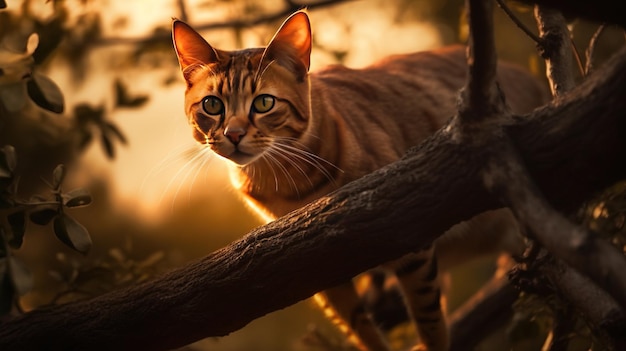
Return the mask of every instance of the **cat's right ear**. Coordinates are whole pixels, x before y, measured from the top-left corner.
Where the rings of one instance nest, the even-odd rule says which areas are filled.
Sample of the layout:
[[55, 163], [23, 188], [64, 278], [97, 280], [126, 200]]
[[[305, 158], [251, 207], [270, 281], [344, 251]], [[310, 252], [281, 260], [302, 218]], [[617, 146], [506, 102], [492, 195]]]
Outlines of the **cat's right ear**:
[[204, 38], [187, 24], [177, 19], [173, 19], [172, 26], [172, 37], [174, 46], [183, 75], [187, 79], [190, 72], [195, 66], [199, 66], [211, 64], [217, 62], [219, 59], [217, 52]]

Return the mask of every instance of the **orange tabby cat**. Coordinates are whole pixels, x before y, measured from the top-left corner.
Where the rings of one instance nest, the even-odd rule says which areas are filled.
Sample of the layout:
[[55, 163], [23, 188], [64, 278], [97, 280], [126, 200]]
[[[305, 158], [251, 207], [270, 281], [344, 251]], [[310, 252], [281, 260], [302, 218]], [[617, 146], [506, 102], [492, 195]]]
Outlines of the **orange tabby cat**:
[[[302, 11], [289, 16], [266, 47], [225, 51], [214, 48], [189, 26], [176, 19], [173, 24], [174, 45], [187, 86], [185, 94], [185, 112], [196, 140], [230, 162], [232, 184], [254, 209], [268, 220], [281, 216], [310, 202], [351, 181], [399, 159], [408, 148], [421, 142], [444, 124], [455, 112], [458, 91], [465, 82], [466, 62], [463, 47], [444, 48], [438, 51], [392, 56], [364, 69], [356, 70], [335, 66], [310, 74], [311, 31], [307, 14]], [[428, 247], [386, 265], [395, 275], [403, 291], [409, 314], [416, 323], [423, 347], [429, 350], [446, 350], [448, 344], [446, 327], [439, 300], [440, 293], [433, 247]], [[361, 349], [388, 350], [387, 342], [364, 308], [352, 282], [318, 293], [318, 300], [325, 308], [332, 309], [337, 321], [347, 327], [349, 336]], [[517, 112], [527, 112], [542, 101], [543, 91], [529, 74], [511, 65], [502, 64], [499, 68], [499, 79], [512, 109]], [[487, 241], [497, 247], [520, 243], [499, 234], [515, 226], [509, 214], [496, 211], [470, 224], [459, 227], [459, 232], [473, 231], [494, 236]], [[454, 240], [444, 241], [441, 246], [454, 247]]]

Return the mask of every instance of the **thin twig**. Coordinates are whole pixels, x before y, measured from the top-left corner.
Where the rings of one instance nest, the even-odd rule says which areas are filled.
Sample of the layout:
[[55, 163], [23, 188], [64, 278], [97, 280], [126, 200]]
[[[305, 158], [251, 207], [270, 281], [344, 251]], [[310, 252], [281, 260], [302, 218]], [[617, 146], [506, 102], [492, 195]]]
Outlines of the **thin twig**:
[[[288, 1], [286, 6], [275, 12], [258, 16], [252, 19], [238, 19], [212, 23], [193, 25], [194, 29], [201, 31], [214, 30], [228, 28], [247, 28], [256, 26], [281, 20], [296, 11], [304, 8], [311, 10], [330, 6], [348, 2], [353, 0], [320, 0], [320, 1], [308, 4], [298, 4], [292, 1]], [[170, 33], [164, 35], [160, 34], [154, 35], [148, 38], [115, 37], [101, 38], [95, 44], [99, 46], [116, 45], [133, 45], [143, 43], [159, 42], [165, 40], [171, 40]]]
[[581, 58], [578, 50], [574, 41], [572, 37], [570, 35], [570, 44], [572, 52], [572, 54], [576, 61], [578, 70], [582, 78], [585, 76], [585, 73]]
[[[454, 312], [450, 319], [450, 332], [451, 338], [450, 351], [471, 350], [481, 341], [494, 330], [510, 319], [513, 313], [511, 306], [518, 297], [518, 291], [509, 284], [506, 275], [493, 275], [495, 276], [478, 291], [464, 304]], [[482, 328], [475, 328], [478, 324]]]
[[496, 0], [499, 6], [516, 25], [528, 36], [537, 44], [541, 44], [541, 38], [533, 32], [523, 23], [522, 23], [504, 1], [505, 0]]
[[593, 54], [595, 50], [598, 40], [600, 36], [606, 27], [606, 24], [601, 24], [594, 33], [589, 42], [589, 44], [585, 52], [586, 62], [584, 71], [586, 75], [590, 74], [593, 69]]

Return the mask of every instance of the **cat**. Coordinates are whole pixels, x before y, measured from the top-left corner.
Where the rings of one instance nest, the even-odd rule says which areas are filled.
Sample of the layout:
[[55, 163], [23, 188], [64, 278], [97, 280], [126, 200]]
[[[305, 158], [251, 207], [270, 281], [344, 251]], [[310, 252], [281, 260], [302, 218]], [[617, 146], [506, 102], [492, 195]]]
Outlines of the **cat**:
[[[351, 69], [337, 65], [309, 74], [312, 39], [310, 22], [306, 11], [298, 11], [286, 19], [266, 47], [229, 51], [214, 48], [186, 23], [175, 19], [172, 25], [173, 43], [186, 85], [184, 109], [195, 140], [230, 162], [232, 184], [254, 211], [268, 221], [286, 214], [362, 176], [399, 159], [412, 146], [417, 145], [443, 126], [455, 112], [459, 89], [464, 85], [467, 67], [463, 46], [446, 47], [433, 51], [391, 56], [363, 69]], [[435, 251], [447, 246], [454, 252], [458, 233], [468, 232], [475, 248], [486, 249], [482, 243], [489, 242], [497, 249], [508, 246], [510, 250], [519, 250], [522, 241], [501, 234], [506, 231], [517, 232], [514, 221], [509, 212], [495, 211], [458, 226], [437, 243], [383, 266], [395, 275], [402, 289], [408, 310], [417, 327], [422, 349], [446, 351], [448, 343], [447, 330], [441, 304]], [[352, 281], [315, 295], [316, 299], [346, 331], [349, 339], [363, 350], [389, 350], [389, 344], [365, 307]], [[501, 63], [498, 68], [498, 79], [513, 111], [524, 114], [543, 102], [544, 90], [529, 73], [514, 65]]]

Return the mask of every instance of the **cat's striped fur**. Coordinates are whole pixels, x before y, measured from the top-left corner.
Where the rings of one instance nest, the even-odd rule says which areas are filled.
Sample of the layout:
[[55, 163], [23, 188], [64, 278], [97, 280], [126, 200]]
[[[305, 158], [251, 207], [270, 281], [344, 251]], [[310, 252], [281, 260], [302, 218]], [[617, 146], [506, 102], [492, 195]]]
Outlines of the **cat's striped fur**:
[[[307, 14], [301, 11], [288, 18], [266, 48], [224, 51], [213, 48], [189, 26], [177, 20], [173, 24], [174, 44], [187, 86], [185, 97], [185, 112], [192, 127], [195, 139], [232, 163], [232, 183], [254, 209], [268, 219], [279, 217], [316, 199], [345, 184], [400, 158], [408, 148], [421, 142], [444, 124], [455, 112], [458, 91], [464, 83], [466, 70], [464, 50], [460, 47], [390, 57], [364, 69], [355, 70], [336, 65], [312, 74], [308, 73], [311, 44], [310, 26]], [[423, 345], [430, 350], [445, 350], [447, 346], [446, 328], [441, 306], [434, 247], [429, 247], [385, 265], [394, 273], [403, 289], [410, 316], [416, 322]], [[350, 337], [365, 350], [388, 350], [387, 343], [365, 309], [352, 283], [348, 282], [318, 295], [318, 301], [340, 320]], [[525, 112], [542, 102], [542, 90], [528, 73], [512, 65], [500, 64], [499, 81], [514, 112]], [[515, 224], [508, 212], [496, 211], [479, 220], [458, 226], [454, 232], [473, 232], [468, 238], [475, 240], [474, 232], [479, 232], [499, 249], [501, 241], [516, 246], [519, 242], [499, 234], [515, 230]], [[455, 238], [441, 244], [453, 248]]]

